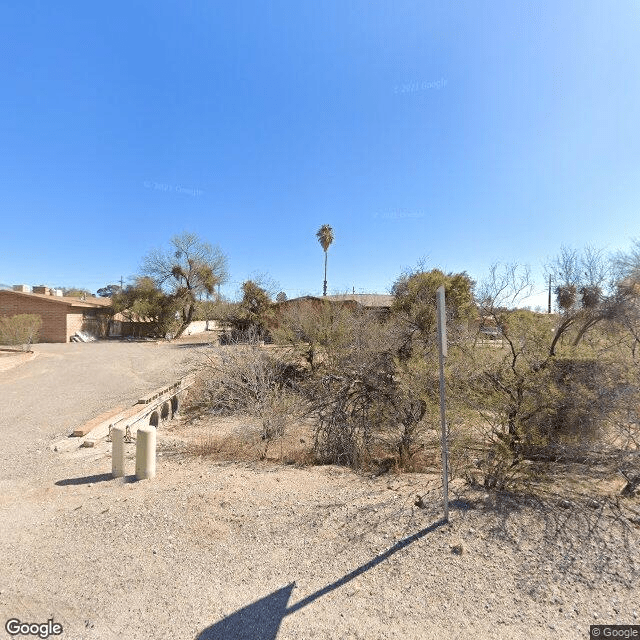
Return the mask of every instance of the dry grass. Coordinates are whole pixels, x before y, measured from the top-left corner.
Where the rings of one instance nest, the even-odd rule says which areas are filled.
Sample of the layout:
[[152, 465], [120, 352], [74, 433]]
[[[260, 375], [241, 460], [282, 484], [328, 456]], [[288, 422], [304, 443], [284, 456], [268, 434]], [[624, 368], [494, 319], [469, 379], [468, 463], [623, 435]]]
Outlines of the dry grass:
[[267, 443], [261, 438], [261, 427], [257, 422], [239, 417], [226, 417], [202, 416], [183, 423], [180, 432], [186, 443], [186, 449], [189, 453], [218, 461], [239, 461], [243, 462], [262, 461], [280, 464], [294, 464], [300, 466], [310, 465], [314, 463], [311, 445], [312, 441], [311, 425], [307, 423], [296, 423], [288, 426], [283, 436]]

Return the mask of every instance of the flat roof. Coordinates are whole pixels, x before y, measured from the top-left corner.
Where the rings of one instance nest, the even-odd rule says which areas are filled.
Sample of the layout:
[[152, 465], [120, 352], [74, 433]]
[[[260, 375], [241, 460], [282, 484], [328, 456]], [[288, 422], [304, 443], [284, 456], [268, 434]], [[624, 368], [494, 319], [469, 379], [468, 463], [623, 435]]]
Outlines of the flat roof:
[[88, 297], [84, 300], [75, 297], [57, 296], [44, 294], [20, 292], [9, 290], [0, 290], [0, 296], [8, 295], [32, 299], [36, 299], [54, 303], [77, 307], [88, 308], [105, 308], [111, 306], [111, 298], [100, 298]]

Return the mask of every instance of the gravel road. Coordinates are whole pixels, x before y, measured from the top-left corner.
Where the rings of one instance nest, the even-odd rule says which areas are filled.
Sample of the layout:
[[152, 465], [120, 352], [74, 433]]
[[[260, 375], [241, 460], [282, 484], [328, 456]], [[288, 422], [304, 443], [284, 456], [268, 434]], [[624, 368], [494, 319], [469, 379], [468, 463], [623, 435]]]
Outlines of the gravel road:
[[[114, 405], [133, 403], [140, 394], [177, 377], [191, 348], [173, 345], [97, 343], [74, 345], [40, 345], [36, 358], [0, 373], [2, 460], [0, 483], [0, 638], [9, 637], [3, 626], [8, 619], [44, 623], [51, 618], [63, 628], [62, 640], [199, 640], [249, 638], [260, 640], [333, 639], [588, 638], [590, 623], [640, 624], [638, 527], [620, 525], [606, 509], [550, 511], [541, 515], [523, 504], [501, 500], [453, 481], [451, 523], [441, 523], [439, 479], [417, 474], [364, 477], [336, 467], [299, 468], [211, 461], [186, 455], [183, 444], [190, 427], [183, 418], [160, 425], [157, 478], [151, 481], [111, 480], [109, 446], [56, 454], [48, 445], [78, 425]], [[134, 445], [128, 447], [128, 474], [133, 472]], [[423, 509], [414, 505], [418, 492], [423, 498]]]

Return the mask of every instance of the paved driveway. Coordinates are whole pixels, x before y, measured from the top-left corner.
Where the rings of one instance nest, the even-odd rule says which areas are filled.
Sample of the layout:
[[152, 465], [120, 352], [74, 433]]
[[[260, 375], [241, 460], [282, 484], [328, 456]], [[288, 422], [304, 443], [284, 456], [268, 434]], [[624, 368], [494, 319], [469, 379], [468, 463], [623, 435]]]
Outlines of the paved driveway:
[[160, 344], [153, 342], [125, 342], [106, 341], [93, 343], [43, 344], [34, 346], [36, 358], [0, 373], [0, 480], [21, 475], [23, 465], [31, 466], [23, 455], [29, 450], [45, 448], [54, 440], [69, 434], [73, 429], [108, 409], [121, 405], [126, 407], [132, 405], [145, 392], [180, 377], [185, 372], [194, 344]]

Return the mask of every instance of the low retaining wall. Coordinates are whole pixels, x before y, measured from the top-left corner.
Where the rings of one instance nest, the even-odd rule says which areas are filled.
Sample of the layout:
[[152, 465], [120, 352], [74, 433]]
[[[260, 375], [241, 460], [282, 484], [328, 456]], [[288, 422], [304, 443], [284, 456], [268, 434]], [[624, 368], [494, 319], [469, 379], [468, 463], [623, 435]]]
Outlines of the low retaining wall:
[[124, 428], [128, 439], [134, 436], [139, 427], [149, 425], [157, 428], [164, 422], [171, 419], [178, 413], [180, 405], [193, 381], [192, 376], [188, 376], [180, 380], [159, 388], [140, 398], [136, 404], [126, 409], [117, 408], [103, 414], [74, 430], [72, 436], [52, 444], [53, 451], [66, 451], [81, 447], [94, 447], [100, 441], [108, 438], [112, 429], [116, 426]]

